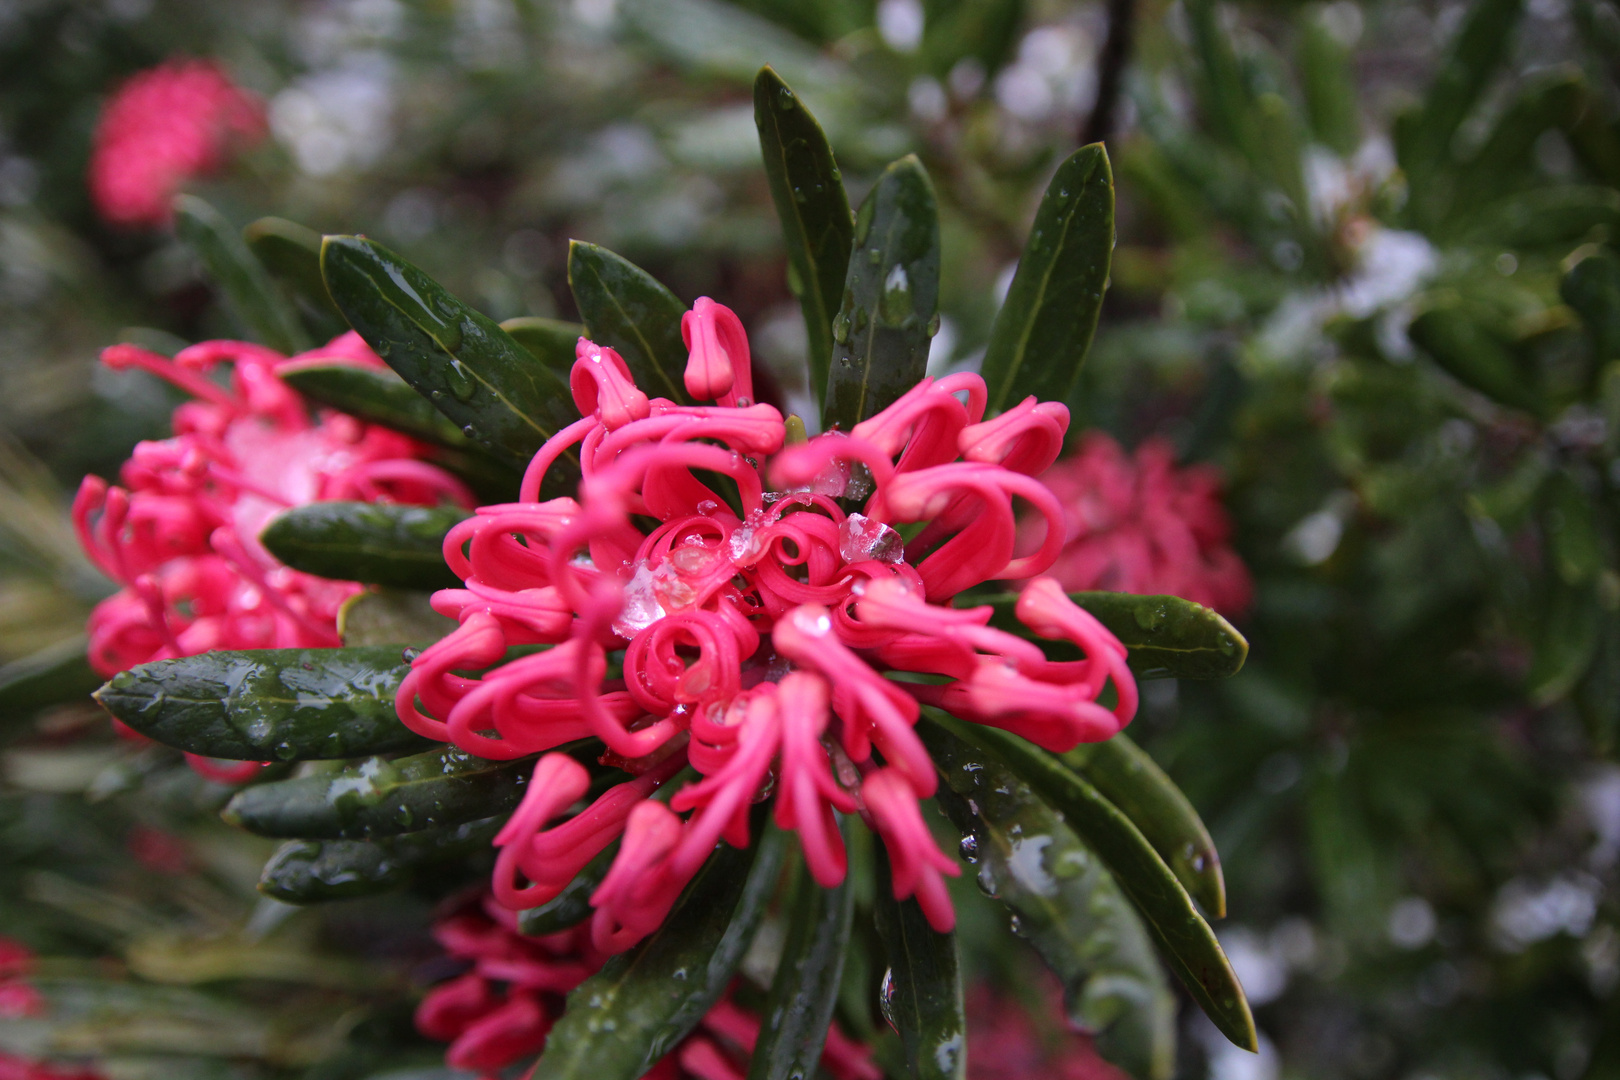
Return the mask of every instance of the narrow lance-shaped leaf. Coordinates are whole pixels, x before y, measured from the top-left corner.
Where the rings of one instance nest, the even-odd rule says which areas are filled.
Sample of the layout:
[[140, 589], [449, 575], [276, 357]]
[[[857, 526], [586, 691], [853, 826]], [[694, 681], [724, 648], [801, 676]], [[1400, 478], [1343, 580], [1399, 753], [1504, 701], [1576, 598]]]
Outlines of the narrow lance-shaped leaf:
[[1016, 933], [1029, 942], [1064, 986], [1066, 1010], [1072, 1022], [1096, 1034], [1100, 1052], [1141, 1080], [1166, 1080], [1175, 1066], [1175, 1002], [1145, 927], [1102, 863], [1031, 789], [1003, 766], [937, 727], [929, 724], [919, 730], [944, 780], [936, 798], [962, 836], [962, 856], [977, 867], [978, 887], [1013, 912]]
[[301, 362], [281, 372], [282, 379], [312, 401], [436, 444], [460, 449], [471, 445], [470, 440], [425, 397], [394, 373], [358, 367], [350, 364]]
[[799, 300], [808, 333], [808, 384], [819, 406], [828, 387], [828, 370], [833, 351], [832, 323], [838, 311], [853, 244], [854, 220], [831, 147], [817, 120], [772, 68], [761, 68], [754, 85], [754, 113], [768, 183], [781, 225], [792, 289]]
[[163, 744], [208, 757], [236, 760], [334, 759], [418, 749], [431, 743], [406, 729], [395, 713], [394, 694], [408, 669], [398, 647], [356, 649], [283, 649], [213, 652], [143, 664], [115, 676], [94, 696], [113, 716], [140, 733]]
[[[754, 936], [779, 877], [786, 846], [786, 835], [767, 825], [747, 852], [722, 845], [710, 858], [661, 927], [635, 949], [610, 959], [604, 968], [570, 993], [564, 1015], [550, 1033], [545, 1052], [530, 1074], [530, 1080], [638, 1080], [696, 1026], [723, 993]], [[755, 826], [763, 824], [763, 814], [755, 814]]]
[[570, 242], [567, 278], [590, 340], [615, 349], [624, 359], [640, 389], [652, 397], [663, 397], [681, 404], [690, 403], [683, 380], [688, 354], [681, 333], [681, 319], [686, 309], [677, 296], [641, 268], [606, 248], [576, 240]]
[[[1241, 670], [1248, 653], [1248, 642], [1228, 621], [1211, 609], [1180, 597], [1103, 592], [1072, 592], [1069, 597], [1094, 616], [1127, 647], [1129, 665], [1139, 678], [1215, 679], [1231, 676]], [[997, 594], [965, 598], [964, 605], [991, 604], [995, 609], [991, 624], [1024, 637], [1032, 633], [1015, 617], [1016, 594]], [[1048, 643], [1057, 657], [1066, 658], [1064, 646]]]
[[982, 369], [989, 393], [987, 414], [992, 416], [1032, 394], [1044, 400], [1067, 401], [1094, 336], [1109, 273], [1114, 242], [1114, 190], [1110, 163], [1101, 143], [1080, 148], [1060, 166], [1044, 195], [1007, 296], [991, 330]]
[[259, 536], [268, 551], [291, 568], [331, 579], [410, 589], [427, 590], [460, 586], [461, 582], [451, 573], [443, 557], [443, 540], [451, 528], [469, 515], [459, 509], [327, 500], [295, 507], [276, 515]]
[[1408, 332], [1411, 340], [1456, 379], [1500, 403], [1538, 413], [1543, 407], [1541, 392], [1530, 373], [1522, 368], [1510, 348], [1455, 303], [1440, 303], [1419, 314], [1410, 324]]
[[1564, 469], [1552, 474], [1543, 490], [1546, 506], [1544, 529], [1551, 566], [1567, 585], [1577, 586], [1595, 579], [1605, 568], [1607, 546], [1600, 529], [1597, 509], [1599, 502], [1596, 493], [1589, 493], [1572, 470]]
[[823, 409], [823, 429], [851, 430], [855, 424], [874, 415], [914, 386], [925, 374], [930, 340], [938, 328], [940, 249], [938, 213], [932, 184], [917, 157], [910, 154], [887, 167], [856, 214], [853, 249], [847, 267], [839, 311], [833, 322], [834, 345]]
[[1589, 668], [1597, 651], [1603, 627], [1603, 611], [1598, 590], [1589, 586], [1572, 586], [1550, 573], [1545, 583], [1543, 606], [1533, 640], [1533, 657], [1526, 681], [1531, 700], [1540, 707], [1550, 704], [1567, 695]]
[[[854, 911], [854, 886], [850, 874], [835, 888], [822, 888], [800, 863], [789, 915], [789, 932], [763, 1013], [759, 1038], [751, 1058], [749, 1080], [789, 1080], [815, 1075], [837, 1000]], [[840, 825], [846, 839], [852, 830], [848, 817]]]
[[417, 874], [438, 865], [489, 850], [491, 842], [505, 819], [498, 817], [376, 840], [290, 841], [277, 850], [265, 866], [257, 886], [260, 893], [285, 903], [311, 904], [379, 894], [405, 886]]
[[103, 682], [88, 663], [86, 638], [77, 636], [0, 667], [0, 723], [14, 719], [23, 719], [36, 710], [69, 701], [88, 697]]
[[479, 759], [451, 747], [390, 760], [375, 756], [345, 768], [249, 787], [237, 793], [221, 814], [227, 822], [259, 835], [290, 839], [370, 839], [459, 824], [516, 809], [533, 768], [534, 757], [498, 762]]
[[192, 195], [179, 195], [174, 201], [175, 227], [180, 238], [193, 249], [225, 296], [228, 306], [248, 336], [276, 350], [288, 354], [305, 351], [310, 343], [291, 310], [279, 295], [263, 266], [257, 261], [232, 226], [210, 204]]
[[879, 844], [876, 859], [878, 870], [874, 918], [889, 964], [881, 989], [883, 1013], [901, 1037], [908, 1071], [915, 1080], [966, 1080], [967, 1034], [963, 991], [955, 934], [934, 931], [914, 899], [895, 900], [887, 852]]
[[1226, 903], [1223, 876], [1217, 850], [1202, 820], [1183, 793], [1145, 752], [1122, 733], [1100, 743], [1082, 744], [1064, 756], [1064, 760], [1134, 823], [1188, 891], [1213, 918], [1224, 918]]
[[926, 719], [998, 760], [1027, 783], [1103, 861], [1142, 916], [1163, 955], [1191, 995], [1223, 1034], [1239, 1047], [1255, 1050], [1257, 1038], [1249, 1007], [1241, 987], [1213, 933], [1178, 880], [1132, 822], [1089, 783], [1055, 757], [1016, 736], [982, 725], [964, 723], [930, 708]]
[[243, 231], [244, 242], [261, 264], [307, 306], [309, 311], [320, 318], [332, 337], [347, 329], [347, 323], [328, 293], [320, 269], [321, 234], [302, 225], [277, 217], [264, 217], [250, 224]]
[[584, 326], [566, 321], [534, 316], [524, 316], [505, 320], [498, 325], [538, 360], [555, 371], [565, 380], [569, 378], [576, 356], [577, 341], [586, 333]]
[[[552, 434], [577, 418], [567, 382], [506, 334], [495, 322], [458, 300], [421, 270], [379, 244], [358, 236], [329, 236], [322, 246], [322, 271], [330, 294], [350, 323], [381, 357], [469, 437], [520, 469]], [[560, 491], [567, 483], [566, 469], [561, 461], [549, 475]], [[564, 458], [577, 469], [577, 458]]]

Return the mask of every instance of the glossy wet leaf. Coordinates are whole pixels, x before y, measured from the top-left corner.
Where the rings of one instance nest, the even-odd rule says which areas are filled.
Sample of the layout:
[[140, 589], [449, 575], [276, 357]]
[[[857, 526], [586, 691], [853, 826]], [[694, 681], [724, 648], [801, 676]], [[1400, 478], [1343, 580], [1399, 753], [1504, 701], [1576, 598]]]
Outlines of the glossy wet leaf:
[[901, 1037], [907, 1069], [914, 1080], [965, 1080], [967, 1073], [967, 1028], [957, 943], [954, 933], [939, 933], [932, 929], [915, 899], [894, 899], [887, 851], [879, 844], [875, 853], [878, 868], [874, 918], [888, 966], [880, 991], [882, 1012]]
[[681, 317], [687, 309], [677, 296], [641, 268], [606, 248], [576, 240], [570, 242], [567, 278], [590, 340], [614, 348], [625, 360], [639, 388], [650, 397], [662, 397], [683, 404], [690, 402], [683, 382], [688, 353], [681, 335]]
[[428, 645], [438, 641], [456, 628], [457, 621], [432, 610], [430, 593], [388, 589], [371, 588], [350, 598], [339, 610], [338, 630], [344, 646]]
[[836, 426], [845, 432], [883, 409], [916, 384], [925, 373], [930, 341], [938, 327], [940, 248], [938, 212], [932, 183], [917, 157], [909, 154], [886, 168], [856, 214], [853, 247], [844, 278], [839, 309], [833, 323], [833, 351], [823, 409], [823, 431]]
[[369, 839], [458, 824], [515, 810], [533, 768], [534, 757], [499, 762], [476, 758], [455, 748], [444, 748], [390, 760], [374, 756], [348, 766], [245, 788], [233, 797], [221, 815], [228, 822], [260, 835], [288, 839]]
[[362, 368], [347, 363], [298, 365], [283, 373], [282, 379], [311, 400], [354, 416], [442, 446], [461, 448], [472, 445], [460, 429], [434, 407], [432, 403], [395, 373]]
[[854, 220], [833, 151], [818, 121], [771, 67], [761, 69], [754, 83], [754, 114], [767, 179], [779, 220], [788, 260], [790, 286], [799, 300], [808, 335], [808, 383], [819, 407], [826, 392], [833, 348], [832, 325], [839, 308], [853, 244]]
[[590, 897], [606, 876], [618, 851], [618, 845], [616, 841], [592, 859], [564, 888], [556, 897], [541, 906], [519, 912], [517, 917], [519, 932], [532, 936], [545, 936], [579, 924], [589, 918], [594, 910], [590, 903]]
[[500, 322], [501, 328], [538, 360], [558, 373], [566, 382], [576, 358], [576, 346], [579, 339], [585, 335], [585, 327], [576, 323], [536, 316], [522, 316]]
[[191, 195], [178, 195], [173, 203], [176, 234], [194, 251], [225, 298], [227, 306], [248, 337], [281, 352], [289, 354], [305, 351], [311, 343], [263, 267], [249, 250], [235, 229], [206, 201]]
[[314, 314], [321, 319], [323, 329], [335, 336], [348, 328], [341, 312], [328, 294], [320, 269], [321, 234], [289, 220], [276, 217], [264, 217], [248, 225], [243, 231], [243, 240], [258, 261]]
[[418, 749], [430, 744], [399, 723], [393, 697], [408, 668], [397, 647], [361, 649], [283, 649], [213, 652], [144, 664], [118, 674], [96, 693], [96, 699], [123, 723], [160, 743], [203, 756], [233, 760], [334, 759]]
[[[322, 270], [330, 295], [359, 334], [397, 372], [476, 443], [521, 469], [548, 437], [578, 418], [566, 381], [506, 334], [496, 323], [457, 299], [421, 270], [379, 244], [360, 237], [329, 236], [322, 246]], [[567, 470], [559, 464], [552, 474], [560, 484]]]
[[1098, 1035], [1099, 1050], [1134, 1076], [1162, 1080], [1170, 1075], [1175, 1062], [1175, 1000], [1153, 951], [1152, 938], [1103, 864], [1035, 793], [1009, 770], [936, 726], [926, 724], [919, 731], [944, 780], [937, 800], [962, 836], [962, 856], [975, 866], [980, 889], [1011, 911], [1016, 934], [1029, 942], [1064, 986], [1066, 1011], [1072, 1022]]
[[1351, 52], [1332, 27], [1322, 8], [1304, 8], [1300, 16], [1296, 70], [1299, 75], [1312, 131], [1317, 141], [1344, 157], [1352, 155], [1361, 142], [1361, 123], [1357, 107], [1357, 90], [1353, 72]]
[[1189, 892], [1213, 918], [1223, 918], [1227, 912], [1224, 882], [1218, 853], [1205, 825], [1185, 795], [1145, 752], [1122, 733], [1101, 743], [1082, 744], [1063, 756], [1063, 761], [1081, 775], [1133, 822]]
[[[545, 1053], [530, 1074], [531, 1080], [637, 1080], [693, 1029], [724, 992], [754, 936], [777, 883], [786, 849], [786, 836], [772, 825], [756, 831], [758, 842], [746, 852], [722, 844], [710, 858], [661, 927], [634, 949], [610, 959], [603, 969], [569, 994], [566, 1011], [551, 1032]], [[755, 815], [756, 826], [763, 822], [763, 815]]]
[[1419, 314], [1409, 326], [1408, 333], [1413, 342], [1460, 382], [1503, 404], [1539, 413], [1543, 407], [1542, 395], [1531, 374], [1523, 369], [1509, 347], [1457, 304], [1439, 304]]
[[265, 865], [257, 886], [260, 893], [285, 903], [310, 904], [380, 894], [408, 885], [415, 875], [444, 863], [486, 851], [505, 819], [498, 817], [376, 840], [294, 840], [282, 845]]
[[[800, 863], [788, 914], [788, 935], [761, 1017], [760, 1036], [750, 1060], [749, 1080], [796, 1080], [816, 1073], [837, 1000], [854, 914], [854, 884], [849, 874], [836, 888], [822, 888]], [[846, 840], [852, 830], [847, 816], [840, 823]]]
[[992, 328], [982, 368], [990, 397], [986, 414], [992, 416], [1032, 394], [1043, 400], [1066, 401], [1073, 389], [1094, 334], [1108, 280], [1114, 242], [1114, 187], [1108, 156], [1101, 143], [1080, 148], [1060, 165], [1043, 197], [1006, 298]]
[[87, 640], [82, 636], [77, 636], [0, 667], [0, 724], [14, 720], [23, 720], [39, 709], [79, 699], [85, 699], [101, 685], [102, 679], [90, 666], [87, 656]]
[[443, 555], [443, 539], [453, 526], [470, 515], [461, 509], [328, 500], [294, 507], [275, 516], [260, 534], [260, 540], [272, 555], [294, 569], [328, 578], [407, 589], [428, 590], [461, 586], [462, 582], [450, 572]]
[[[1248, 653], [1248, 641], [1226, 619], [1211, 609], [1180, 597], [1106, 592], [1071, 592], [1069, 597], [1099, 620], [1127, 647], [1129, 667], [1140, 678], [1218, 679], [1234, 675], [1242, 668]], [[1028, 638], [1033, 633], [1015, 618], [1016, 595], [992, 594], [964, 598], [963, 606], [991, 605], [996, 609], [991, 624]], [[1065, 646], [1033, 638], [1050, 646], [1053, 656], [1066, 655]]]
[[963, 723], [936, 710], [927, 709], [927, 722], [939, 724], [954, 736], [999, 761], [1026, 782], [1102, 860], [1143, 918], [1166, 961], [1214, 1024], [1234, 1045], [1253, 1050], [1257, 1046], [1253, 1019], [1241, 987], [1213, 933], [1174, 874], [1131, 821], [1088, 782], [1053, 755], [1016, 736], [983, 725]]

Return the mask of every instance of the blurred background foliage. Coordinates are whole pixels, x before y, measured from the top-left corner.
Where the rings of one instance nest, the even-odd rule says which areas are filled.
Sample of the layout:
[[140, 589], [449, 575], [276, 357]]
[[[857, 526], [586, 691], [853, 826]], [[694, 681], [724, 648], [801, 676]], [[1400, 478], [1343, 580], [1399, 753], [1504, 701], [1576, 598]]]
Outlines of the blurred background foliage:
[[[164, 435], [174, 398], [146, 375], [102, 370], [96, 352], [117, 339], [156, 345], [238, 334], [192, 258], [169, 232], [116, 230], [97, 221], [83, 179], [99, 106], [127, 76], [176, 54], [212, 57], [267, 102], [271, 139], [196, 189], [239, 225], [265, 214], [379, 238], [493, 316], [575, 316], [565, 275], [569, 237], [605, 244], [655, 273], [686, 301], [711, 294], [738, 310], [781, 402], [805, 415], [804, 338], [758, 157], [749, 86], [760, 63], [773, 63], [826, 125], [855, 201], [893, 157], [916, 151], [939, 185], [946, 264], [931, 372], [976, 365], [1040, 193], [1054, 166], [1084, 138], [1106, 136], [1118, 180], [1119, 232], [1111, 289], [1070, 429], [1105, 428], [1130, 446], [1154, 434], [1225, 469], [1240, 550], [1257, 580], [1248, 669], [1224, 684], [1150, 683], [1134, 732], [1193, 799], [1215, 832], [1232, 892], [1221, 935], [1256, 1007], [1263, 1053], [1242, 1054], [1185, 1008], [1178, 1076], [1223, 1078], [1620, 1077], [1620, 770], [1612, 763], [1620, 716], [1620, 124], [1620, 11], [1608, 0], [1320, 3], [1129, 0], [343, 0], [222, 5], [185, 0], [0, 0], [0, 661], [71, 639], [105, 586], [77, 555], [64, 500], [86, 470], [111, 475], [137, 439]], [[223, 795], [158, 748], [128, 749], [89, 706], [0, 715], [0, 929], [44, 953], [39, 983], [68, 1023], [0, 1022], [0, 1050], [100, 1055], [113, 1076], [359, 1075], [438, 1060], [408, 1027], [409, 988], [433, 953], [421, 933], [434, 893], [299, 911], [256, 898], [252, 884], [267, 852], [213, 818]], [[1014, 979], [1025, 961], [988, 936], [970, 954], [984, 979]]]

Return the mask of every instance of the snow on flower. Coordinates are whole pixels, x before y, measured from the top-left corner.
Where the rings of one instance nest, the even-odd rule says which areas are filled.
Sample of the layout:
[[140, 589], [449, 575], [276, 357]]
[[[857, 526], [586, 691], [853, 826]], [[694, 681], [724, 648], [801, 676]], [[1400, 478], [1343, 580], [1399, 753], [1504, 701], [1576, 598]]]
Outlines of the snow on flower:
[[[1149, 439], [1131, 457], [1107, 434], [1090, 431], [1083, 437], [1079, 453], [1047, 470], [1041, 478], [1063, 505], [1063, 550], [1048, 572], [1066, 589], [1174, 595], [1208, 606], [1229, 616], [1243, 613], [1252, 599], [1252, 583], [1247, 570], [1229, 543], [1231, 525], [1220, 499], [1220, 472], [1205, 464], [1176, 468], [1172, 448], [1163, 440]], [[1038, 534], [1041, 524], [1033, 522], [1025, 531]]]
[[87, 177], [96, 210], [110, 223], [126, 226], [164, 225], [171, 217], [171, 199], [186, 181], [221, 169], [235, 151], [262, 140], [267, 131], [262, 101], [235, 85], [217, 65], [209, 61], [176, 59], [139, 73], [123, 84], [106, 104], [96, 128]]
[[[537, 938], [518, 933], [515, 916], [487, 894], [460, 904], [435, 924], [434, 936], [451, 958], [469, 964], [469, 969], [431, 989], [416, 1011], [416, 1027], [426, 1037], [450, 1043], [445, 1059], [450, 1067], [492, 1075], [543, 1050], [550, 1028], [564, 1012], [566, 994], [599, 969], [606, 957], [593, 947], [588, 929], [580, 927]], [[646, 1073], [647, 1080], [742, 1080], [760, 1029], [759, 1017], [733, 1002], [729, 992], [711, 1008], [698, 1027]], [[833, 1080], [880, 1080], [882, 1075], [866, 1048], [848, 1038], [834, 1025], [829, 1029], [821, 1065]]]
[[[222, 649], [335, 646], [337, 611], [361, 586], [304, 574], [282, 565], [259, 543], [259, 532], [282, 509], [320, 500], [362, 500], [434, 505], [448, 501], [471, 507], [473, 499], [461, 481], [419, 459], [420, 447], [406, 436], [329, 411], [314, 420], [305, 401], [275, 374], [280, 365], [314, 360], [383, 366], [352, 331], [319, 350], [289, 360], [271, 349], [243, 342], [208, 341], [183, 349], [173, 360], [128, 344], [106, 348], [101, 360], [114, 369], [139, 368], [165, 378], [194, 397], [174, 411], [174, 438], [139, 443], [121, 470], [122, 487], [88, 475], [77, 493], [72, 514], [81, 543], [96, 565], [122, 588], [95, 608], [88, 623], [89, 659], [99, 674], [110, 675], [145, 662]], [[231, 363], [229, 388], [208, 377], [212, 368]], [[216, 777], [240, 780], [258, 767], [245, 763]]]
[[[570, 384], [582, 419], [552, 437], [528, 467], [518, 502], [484, 507], [446, 536], [445, 558], [467, 587], [435, 594], [434, 607], [460, 627], [416, 658], [396, 698], [402, 720], [415, 731], [487, 758], [516, 759], [595, 735], [631, 777], [564, 822], [558, 820], [588, 791], [587, 769], [562, 752], [541, 756], [522, 804], [498, 836], [494, 897], [509, 909], [533, 907], [555, 896], [600, 850], [622, 840], [609, 872], [593, 895], [593, 945], [612, 954], [654, 930], [719, 841], [747, 845], [750, 805], [773, 796], [777, 824], [798, 831], [810, 873], [825, 887], [842, 881], [847, 861], [833, 812], [859, 813], [887, 844], [897, 897], [915, 896], [937, 929], [955, 924], [943, 878], [960, 870], [934, 843], [917, 804], [936, 790], [936, 769], [914, 728], [923, 703], [1015, 732], [1054, 751], [1112, 736], [1133, 716], [1138, 696], [1119, 641], [1045, 577], [1024, 588], [1016, 616], [1036, 633], [1080, 645], [1084, 659], [1055, 664], [1031, 641], [989, 626], [990, 607], [951, 608], [956, 594], [991, 579], [1038, 576], [1056, 560], [1063, 537], [1060, 503], [1035, 477], [1055, 460], [1069, 417], [1063, 406], [1030, 399], [986, 421], [984, 381], [971, 373], [926, 380], [855, 429], [789, 445], [781, 413], [753, 399], [748, 340], [732, 311], [705, 298], [682, 321], [690, 355], [685, 387], [716, 404], [684, 406], [643, 394], [614, 350], [580, 339]], [[542, 477], [565, 455], [581, 463], [579, 496], [538, 501]], [[1049, 526], [1035, 553], [1015, 558], [1015, 501], [1032, 505]], [[700, 777], [663, 802], [648, 797], [688, 767]], [[510, 647], [538, 643], [551, 648], [502, 663]], [[1117, 702], [1110, 710], [1096, 701], [1111, 681]]]

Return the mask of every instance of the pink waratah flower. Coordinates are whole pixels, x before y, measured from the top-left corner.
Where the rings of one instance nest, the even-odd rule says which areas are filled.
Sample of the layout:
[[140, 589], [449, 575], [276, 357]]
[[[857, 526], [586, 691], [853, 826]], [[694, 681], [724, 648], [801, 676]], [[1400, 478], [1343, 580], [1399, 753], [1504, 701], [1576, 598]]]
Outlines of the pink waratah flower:
[[[434, 505], [447, 501], [470, 507], [474, 499], [460, 480], [419, 459], [423, 448], [406, 436], [330, 411], [313, 418], [306, 402], [276, 375], [280, 365], [333, 361], [383, 367], [353, 332], [291, 360], [261, 345], [213, 340], [184, 348], [173, 360], [126, 343], [103, 350], [102, 361], [114, 369], [139, 368], [165, 378], [196, 398], [174, 410], [174, 438], [139, 443], [121, 470], [122, 486], [110, 486], [98, 476], [83, 479], [72, 512], [81, 543], [96, 565], [122, 588], [95, 607], [88, 624], [89, 658], [97, 673], [108, 676], [141, 663], [223, 649], [337, 646], [337, 610], [362, 587], [297, 572], [279, 563], [259, 542], [259, 533], [271, 517], [284, 509], [320, 500], [359, 500]], [[238, 783], [259, 768], [250, 762], [222, 769], [195, 759], [207, 776]], [[207, 376], [221, 362], [232, 362], [229, 389]]]
[[[1105, 433], [1089, 432], [1083, 437], [1079, 453], [1050, 467], [1041, 478], [1063, 505], [1063, 550], [1048, 572], [1067, 590], [1102, 590], [1141, 594], [1168, 594], [1191, 600], [1232, 616], [1247, 610], [1252, 598], [1252, 578], [1230, 543], [1231, 524], [1220, 499], [1221, 475], [1210, 465], [1175, 466], [1173, 448], [1161, 438], [1145, 441], [1131, 458]], [[1041, 523], [1030, 523], [1027, 531], [1039, 535]]]
[[126, 226], [159, 226], [171, 220], [171, 199], [188, 180], [219, 170], [235, 151], [260, 141], [267, 133], [262, 101], [235, 85], [217, 65], [209, 61], [176, 59], [139, 73], [124, 83], [105, 106], [96, 129], [87, 180], [96, 210], [110, 223]]
[[[417, 1030], [426, 1037], [451, 1043], [445, 1061], [452, 1067], [492, 1075], [543, 1050], [550, 1029], [564, 1011], [566, 994], [599, 969], [606, 957], [594, 948], [588, 928], [582, 926], [539, 938], [519, 934], [514, 914], [488, 895], [460, 904], [435, 924], [434, 936], [452, 958], [472, 965], [465, 972], [436, 986], [422, 1001], [415, 1016]], [[743, 1080], [761, 1026], [758, 1017], [733, 1002], [729, 991], [708, 1013], [697, 1028], [644, 1075], [651, 1080]], [[829, 1030], [821, 1064], [833, 1080], [881, 1080], [869, 1051], [834, 1027]]]
[[[26, 979], [34, 970], [36, 957], [32, 950], [14, 939], [0, 936], [0, 1018], [18, 1018], [42, 1015], [45, 1010], [45, 1000]], [[4, 1073], [0, 1071], [0, 1080], [4, 1080]]]
[[49, 1063], [0, 1052], [0, 1080], [102, 1080], [101, 1074], [89, 1068], [56, 1066]]
[[1101, 1057], [1089, 1037], [1076, 1031], [1064, 1017], [1062, 988], [1044, 971], [1034, 982], [1039, 1006], [1034, 1009], [1025, 997], [998, 990], [982, 983], [972, 987], [967, 996], [969, 1075], [975, 1080], [1020, 1080], [1037, 1077], [1047, 1080], [1129, 1080], [1127, 1074]]
[[[956, 594], [988, 580], [1041, 574], [1057, 556], [1062, 537], [1059, 501], [1034, 477], [1055, 459], [1069, 416], [1063, 406], [1029, 399], [986, 422], [984, 382], [974, 374], [926, 380], [855, 429], [787, 446], [784, 419], [774, 407], [754, 402], [747, 340], [734, 313], [704, 298], [684, 318], [690, 392], [718, 394], [716, 405], [683, 406], [644, 395], [615, 351], [581, 338], [570, 384], [582, 418], [549, 440], [527, 469], [518, 502], [483, 507], [446, 537], [445, 558], [467, 587], [436, 593], [433, 605], [461, 626], [417, 657], [396, 698], [402, 720], [415, 731], [487, 758], [514, 759], [595, 735], [632, 778], [559, 823], [588, 787], [587, 769], [561, 752], [540, 757], [522, 804], [498, 835], [494, 897], [518, 910], [546, 902], [615, 839], [622, 845], [593, 898], [593, 944], [606, 953], [622, 951], [654, 929], [719, 841], [747, 845], [750, 806], [774, 793], [777, 824], [798, 831], [811, 875], [825, 887], [842, 881], [847, 860], [833, 812], [859, 813], [887, 844], [897, 897], [916, 896], [935, 928], [950, 929], [955, 917], [942, 879], [960, 868], [935, 845], [917, 803], [936, 791], [936, 769], [914, 728], [921, 703], [1015, 732], [1053, 751], [1112, 736], [1133, 716], [1138, 697], [1120, 642], [1045, 577], [1029, 584], [1016, 615], [1039, 634], [1079, 644], [1085, 659], [1054, 664], [1030, 641], [988, 626], [991, 608], [950, 608]], [[579, 497], [537, 501], [543, 475], [566, 453], [582, 463]], [[1034, 554], [1015, 558], [1015, 498], [1035, 506], [1051, 530]], [[648, 796], [688, 766], [702, 777], [662, 803]], [[509, 647], [536, 643], [553, 647], [501, 664]], [[1118, 702], [1111, 710], [1096, 701], [1110, 681]], [[609, 676], [609, 655], [622, 651], [622, 675]]]

